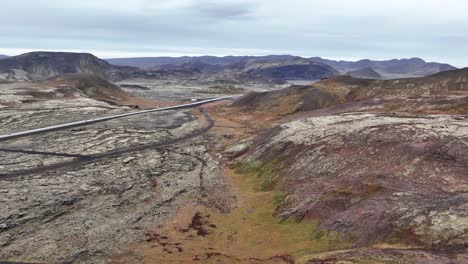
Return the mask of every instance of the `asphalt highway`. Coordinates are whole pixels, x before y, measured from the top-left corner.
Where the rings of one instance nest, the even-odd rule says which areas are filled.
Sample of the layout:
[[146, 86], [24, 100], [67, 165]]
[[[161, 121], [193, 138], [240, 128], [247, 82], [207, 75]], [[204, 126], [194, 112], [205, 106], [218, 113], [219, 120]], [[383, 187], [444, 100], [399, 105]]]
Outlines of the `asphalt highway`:
[[3, 141], [19, 138], [39, 134], [41, 134], [53, 131], [61, 130], [74, 127], [84, 126], [107, 121], [114, 119], [155, 112], [188, 108], [199, 106], [207, 103], [219, 101], [221, 100], [232, 99], [237, 96], [228, 96], [222, 97], [214, 98], [196, 102], [185, 104], [169, 107], [160, 108], [145, 110], [134, 112], [103, 117], [83, 120], [51, 126], [29, 130], [0, 135], [0, 142]]

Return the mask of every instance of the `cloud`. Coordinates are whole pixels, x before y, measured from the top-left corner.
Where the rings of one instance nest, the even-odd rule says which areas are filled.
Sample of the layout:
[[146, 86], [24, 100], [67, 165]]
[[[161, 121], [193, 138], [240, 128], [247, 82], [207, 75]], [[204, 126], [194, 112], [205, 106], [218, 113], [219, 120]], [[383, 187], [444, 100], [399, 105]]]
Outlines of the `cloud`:
[[73, 1], [51, 0], [16, 0], [2, 2], [2, 15], [0, 19], [0, 47], [7, 51], [43, 49], [66, 50], [91, 50], [100, 54], [129, 54], [162, 55], [211, 54], [220, 55], [239, 54], [292, 53], [298, 55], [340, 58], [372, 58], [381, 59], [419, 56], [429, 60], [439, 60], [453, 63], [459, 66], [468, 65], [468, 55], [466, 51], [468, 20], [465, 11], [468, 7], [468, 1], [450, 0], [393, 0], [330, 0], [326, 1], [310, 0], [142, 0], [87, 0]]
[[202, 1], [200, 2], [192, 3], [191, 9], [192, 8], [199, 11], [201, 15], [210, 17], [218, 19], [245, 19], [252, 18], [254, 13], [255, 5], [251, 2], [233, 2], [225, 1], [227, 2], [213, 1]]

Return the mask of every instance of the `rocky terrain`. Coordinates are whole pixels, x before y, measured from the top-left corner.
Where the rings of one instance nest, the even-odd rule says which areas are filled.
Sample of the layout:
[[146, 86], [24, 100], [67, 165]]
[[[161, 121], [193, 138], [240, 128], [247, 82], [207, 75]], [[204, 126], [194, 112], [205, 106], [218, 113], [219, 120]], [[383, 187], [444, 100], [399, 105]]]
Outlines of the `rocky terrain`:
[[[232, 102], [224, 101], [205, 105], [201, 108], [152, 113], [0, 142], [0, 261], [35, 263], [354, 263], [407, 263], [462, 264], [468, 261], [468, 188], [466, 159], [468, 154], [468, 102], [467, 69], [448, 71], [421, 78], [378, 80], [341, 76], [330, 66], [295, 57], [272, 56], [267, 58], [229, 57], [229, 63], [217, 57], [187, 58], [177, 60], [161, 59], [159, 69], [140, 69], [127, 71], [124, 79], [79, 71], [31, 80], [35, 72], [27, 68], [9, 69], [12, 78], [3, 78], [0, 84], [0, 133], [4, 134], [89, 118], [130, 112], [137, 108], [149, 108], [226, 95], [244, 95]], [[295, 76], [305, 79], [326, 78], [310, 85], [278, 85]], [[360, 73], [373, 73], [370, 67]], [[24, 80], [16, 79], [24, 73]]]
[[[0, 145], [0, 193], [0, 260], [41, 263], [71, 262], [100, 263], [105, 262], [108, 256], [122, 252], [132, 243], [147, 239], [148, 231], [175, 213], [178, 204], [203, 204], [209, 207], [231, 208], [233, 198], [228, 195], [230, 188], [222, 177], [216, 161], [207, 151], [212, 143], [205, 133], [213, 125], [210, 116], [188, 110], [143, 115], [136, 118], [122, 119], [80, 128], [76, 128], [4, 142]], [[25, 83], [13, 84], [1, 86], [1, 132], [6, 133], [88, 118], [131, 111], [131, 108], [108, 104], [86, 96], [67, 98], [50, 97], [38, 99], [30, 94], [18, 92]], [[76, 84], [77, 78], [64, 77], [48, 81], [53, 82], [66, 80], [86, 94], [83, 83]], [[94, 86], [92, 94], [101, 94], [111, 87]]]
[[230, 163], [241, 173], [253, 175], [259, 179], [259, 187], [262, 191], [279, 193], [275, 215], [281, 219], [292, 219], [303, 222], [318, 220], [319, 225], [314, 231], [316, 240], [333, 233], [352, 243], [352, 247], [365, 247], [365, 249], [299, 257], [308, 263], [381, 263], [465, 263], [467, 259], [468, 199], [465, 159], [468, 130], [465, 107], [463, 102], [467, 99], [465, 91], [466, 69], [420, 78], [390, 81], [375, 81], [355, 79], [351, 77], [337, 77], [304, 87], [293, 87], [280, 91], [250, 94], [236, 101], [232, 106], [243, 112], [258, 114], [266, 112], [290, 116], [284, 120], [291, 120], [228, 148], [226, 152], [231, 159]]
[[467, 205], [465, 167], [464, 162], [466, 137], [468, 132], [464, 118], [444, 116], [405, 117], [380, 114], [363, 114], [347, 113], [338, 115], [311, 117], [285, 124], [268, 132], [253, 143], [253, 150], [243, 162], [246, 170], [253, 170], [263, 178], [262, 188], [266, 189], [280, 187], [284, 194], [283, 200], [277, 210], [279, 217], [305, 219], [319, 219], [322, 229], [352, 235], [355, 245], [362, 246], [398, 239], [405, 242], [436, 248], [454, 247], [464, 248], [466, 241]]

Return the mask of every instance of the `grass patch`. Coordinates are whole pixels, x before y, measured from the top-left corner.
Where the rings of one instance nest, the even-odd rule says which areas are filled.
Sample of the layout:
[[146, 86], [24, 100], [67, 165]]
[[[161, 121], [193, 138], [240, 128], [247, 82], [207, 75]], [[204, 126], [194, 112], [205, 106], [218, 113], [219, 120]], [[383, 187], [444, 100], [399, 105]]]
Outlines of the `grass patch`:
[[258, 163], [260, 162], [250, 161], [246, 162], [238, 166], [235, 171], [239, 174], [250, 174], [262, 180], [259, 184], [258, 187], [260, 191], [271, 191], [275, 189], [277, 183], [280, 178], [280, 163], [278, 159], [276, 159], [263, 164]]
[[[284, 202], [286, 197], [279, 189], [281, 165], [280, 160], [276, 159], [262, 164], [255, 161], [248, 161], [235, 166], [235, 173], [238, 174], [238, 185], [242, 190], [245, 203], [234, 215], [239, 213], [236, 218], [243, 219], [235, 224], [229, 224], [230, 227], [236, 230], [250, 231], [246, 232], [238, 232], [237, 237], [242, 245], [252, 249], [265, 250], [271, 255], [290, 254], [298, 258], [305, 255], [331, 250], [341, 249], [349, 247], [351, 244], [350, 238], [336, 232], [328, 232], [317, 229], [318, 221], [306, 220], [308, 221], [300, 221], [293, 217], [281, 219], [276, 216], [276, 208]], [[268, 251], [263, 246], [259, 249], [259, 241], [265, 241], [268, 246]]]

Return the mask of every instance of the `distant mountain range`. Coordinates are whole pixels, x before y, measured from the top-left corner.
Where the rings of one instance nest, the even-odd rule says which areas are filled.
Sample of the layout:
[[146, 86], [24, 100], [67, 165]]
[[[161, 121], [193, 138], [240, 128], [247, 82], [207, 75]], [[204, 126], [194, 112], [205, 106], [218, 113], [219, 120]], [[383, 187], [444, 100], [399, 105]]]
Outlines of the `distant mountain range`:
[[0, 55], [0, 59], [4, 59], [9, 57], [9, 56], [1, 54]]
[[223, 57], [211, 56], [200, 56], [192, 57], [188, 56], [178, 57], [152, 57], [130, 58], [125, 58], [107, 59], [105, 60], [114, 65], [125, 66], [130, 66], [144, 68], [158, 68], [162, 66], [169, 65], [179, 65], [197, 63], [209, 64], [210, 65], [227, 66], [252, 60], [285, 60], [294, 58], [298, 58], [290, 55], [271, 55], [267, 56], [227, 56]]
[[354, 62], [352, 61], [338, 61], [325, 59], [318, 57], [304, 58], [288, 55], [270, 55], [268, 56], [231, 56], [221, 57], [211, 56], [189, 57], [157, 57], [135, 58], [107, 59], [108, 63], [121, 66], [130, 66], [143, 68], [162, 69], [170, 68], [174, 69], [180, 67], [184, 68], [188, 65], [201, 64], [205, 69], [207, 65], [217, 66], [217, 70], [220, 71], [224, 68], [231, 68], [232, 66], [245, 64], [252, 61], [263, 62], [267, 61], [272, 62], [306, 60], [316, 63], [321, 63], [328, 66], [333, 67], [338, 74], [344, 74], [349, 73], [356, 77], [367, 78], [386, 79], [427, 76], [439, 72], [457, 69], [449, 64], [431, 62], [427, 62], [419, 58], [386, 60], [382, 61], [370, 60], [367, 59]]
[[[129, 66], [113, 65], [106, 61], [98, 58], [91, 54], [83, 53], [48, 52], [32, 52], [0, 60], [0, 77], [9, 80], [42, 80], [61, 75], [77, 73], [92, 74], [111, 81], [117, 81], [128, 78], [161, 79], [173, 78], [180, 79], [198, 79], [202, 81], [208, 80], [213, 83], [236, 84], [242, 83], [281, 84], [290, 79], [299, 79], [316, 80], [336, 75], [340, 73], [328, 65], [318, 62], [313, 62], [307, 59], [287, 55], [255, 57], [225, 57], [221, 58], [207, 56], [198, 58], [157, 58], [153, 68], [140, 68]], [[147, 61], [147, 59], [137, 59], [137, 61]]]
[[430, 75], [435, 73], [457, 69], [451, 65], [433, 62], [427, 62], [419, 58], [386, 60], [380, 61], [369, 60], [367, 59], [354, 62], [350, 61], [339, 61], [324, 59], [317, 57], [312, 57], [310, 60], [324, 63], [333, 67], [342, 73], [345, 73], [369, 68], [386, 78], [391, 79], [395, 78], [416, 77], [420, 77]]
[[117, 81], [130, 78], [145, 79], [177, 79], [196, 80], [218, 84], [283, 84], [291, 80], [305, 80], [312, 81], [339, 75], [350, 75], [357, 78], [374, 79], [386, 79], [424, 76], [443, 71], [457, 69], [447, 64], [433, 63], [428, 63], [418, 58], [382, 61], [363, 60], [355, 62], [326, 60], [318, 57], [309, 58], [287, 55], [253, 56], [234, 56], [220, 57], [210, 56], [173, 58], [169, 57], [115, 59], [103, 60], [91, 54], [85, 53], [45, 52], [32, 52], [17, 56], [9, 57], [0, 60], [0, 78], [8, 80], [44, 80], [55, 76], [78, 73], [91, 74], [110, 81]]

